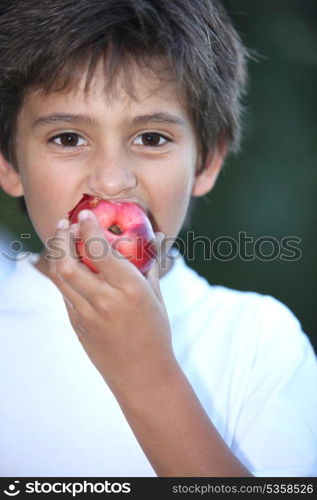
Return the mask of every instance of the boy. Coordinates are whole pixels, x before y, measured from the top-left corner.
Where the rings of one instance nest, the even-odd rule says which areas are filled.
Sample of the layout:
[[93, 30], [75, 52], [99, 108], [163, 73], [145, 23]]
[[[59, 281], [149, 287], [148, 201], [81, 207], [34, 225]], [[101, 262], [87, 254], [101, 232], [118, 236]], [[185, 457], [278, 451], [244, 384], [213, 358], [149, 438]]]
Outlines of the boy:
[[[3, 406], [1, 410], [1, 475], [6, 476], [307, 476], [316, 474], [316, 359], [310, 343], [291, 312], [273, 298], [211, 286], [169, 251], [183, 223], [191, 197], [202, 196], [213, 188], [227, 152], [239, 143], [239, 100], [244, 88], [246, 51], [217, 0], [94, 0], [16, 1], [5, 8], [0, 19], [1, 158], [0, 177], [1, 187], [11, 196], [23, 196], [33, 224], [45, 246], [41, 256], [34, 255], [21, 261], [3, 284], [1, 303], [1, 386]], [[164, 235], [158, 259], [145, 277], [129, 262], [108, 251], [103, 260], [95, 260], [97, 275], [73, 257], [78, 234], [87, 242], [97, 238], [108, 248], [94, 213], [84, 210], [77, 225], [70, 227], [66, 216], [84, 193], [108, 200], [137, 202], [149, 216], [157, 236]], [[50, 251], [52, 239], [64, 258], [54, 260]], [[99, 250], [92, 245], [86, 248], [92, 260]]]

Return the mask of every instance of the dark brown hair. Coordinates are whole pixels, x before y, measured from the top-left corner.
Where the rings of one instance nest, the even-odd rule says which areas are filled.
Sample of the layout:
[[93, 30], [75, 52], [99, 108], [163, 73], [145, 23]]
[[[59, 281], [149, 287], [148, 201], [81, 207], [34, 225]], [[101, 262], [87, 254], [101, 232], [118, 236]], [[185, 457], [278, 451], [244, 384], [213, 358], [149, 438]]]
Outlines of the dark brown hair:
[[[160, 56], [165, 63], [169, 75], [183, 92], [204, 151], [208, 151], [220, 139], [227, 141], [232, 150], [238, 149], [240, 135], [241, 97], [245, 88], [247, 52], [219, 0], [13, 0], [0, 2], [0, 150], [8, 160], [14, 163], [14, 135], [16, 119], [26, 94], [30, 89], [39, 88], [45, 91], [66, 89], [76, 84], [76, 78], [88, 67], [87, 87], [100, 57], [105, 59], [106, 79], [110, 84], [120, 67], [128, 71], [131, 61], [148, 68], [155, 57]], [[159, 76], [163, 79], [167, 72], [161, 71]]]

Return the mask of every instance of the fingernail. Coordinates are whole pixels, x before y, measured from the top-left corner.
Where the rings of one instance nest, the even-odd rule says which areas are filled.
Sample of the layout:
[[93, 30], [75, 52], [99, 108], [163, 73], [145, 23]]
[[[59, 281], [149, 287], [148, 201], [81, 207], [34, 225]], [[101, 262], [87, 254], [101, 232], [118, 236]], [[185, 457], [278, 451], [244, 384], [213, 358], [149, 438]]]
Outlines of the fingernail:
[[90, 218], [91, 216], [90, 211], [88, 210], [83, 210], [79, 213], [78, 218], [78, 220], [83, 221], [84, 221]]
[[66, 229], [68, 227], [69, 223], [70, 222], [66, 219], [62, 219], [58, 221], [57, 225], [57, 229]]

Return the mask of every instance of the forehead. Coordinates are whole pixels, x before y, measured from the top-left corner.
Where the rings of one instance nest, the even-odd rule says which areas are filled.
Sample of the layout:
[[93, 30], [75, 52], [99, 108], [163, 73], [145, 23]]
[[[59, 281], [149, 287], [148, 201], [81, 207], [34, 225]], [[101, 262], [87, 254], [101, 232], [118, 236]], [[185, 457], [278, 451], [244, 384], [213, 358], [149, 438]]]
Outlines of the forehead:
[[39, 106], [43, 107], [68, 103], [74, 107], [80, 103], [92, 107], [94, 102], [102, 102], [107, 106], [112, 108], [116, 105], [122, 108], [131, 108], [135, 109], [152, 105], [177, 109], [186, 116], [188, 113], [184, 92], [160, 60], [149, 68], [132, 62], [127, 66], [120, 69], [110, 77], [107, 72], [107, 68], [102, 61], [98, 63], [91, 74], [86, 67], [79, 75], [74, 77], [68, 84], [61, 87], [57, 79], [56, 85], [49, 89], [36, 88], [29, 91], [26, 96], [22, 109], [26, 107], [36, 110]]

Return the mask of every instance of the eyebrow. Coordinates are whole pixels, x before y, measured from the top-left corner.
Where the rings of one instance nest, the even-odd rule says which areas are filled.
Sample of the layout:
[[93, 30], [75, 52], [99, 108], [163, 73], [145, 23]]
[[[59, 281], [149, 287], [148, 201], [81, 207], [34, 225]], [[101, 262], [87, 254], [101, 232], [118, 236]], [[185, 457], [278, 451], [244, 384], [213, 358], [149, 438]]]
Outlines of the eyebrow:
[[54, 114], [46, 115], [37, 118], [32, 124], [32, 128], [36, 128], [38, 127], [61, 122], [65, 123], [83, 123], [91, 125], [91, 124], [95, 124], [95, 120], [89, 116], [84, 114], [77, 114], [59, 113]]
[[[55, 113], [55, 114], [45, 115], [38, 118], [32, 123], [32, 128], [36, 128], [42, 126], [58, 123], [80, 123], [90, 125], [95, 125], [97, 121], [88, 115], [81, 114]], [[132, 127], [138, 125], [150, 123], [166, 123], [179, 125], [185, 127], [186, 123], [185, 120], [176, 115], [166, 112], [159, 112], [157, 113], [147, 114], [134, 117], [131, 121], [128, 120], [128, 125]]]
[[186, 126], [185, 120], [176, 115], [171, 114], [166, 112], [162, 113], [156, 113], [138, 116], [135, 117], [130, 123], [131, 127], [132, 126], [149, 123], [149, 122], [156, 123], [165, 123], [174, 124], [182, 126]]

